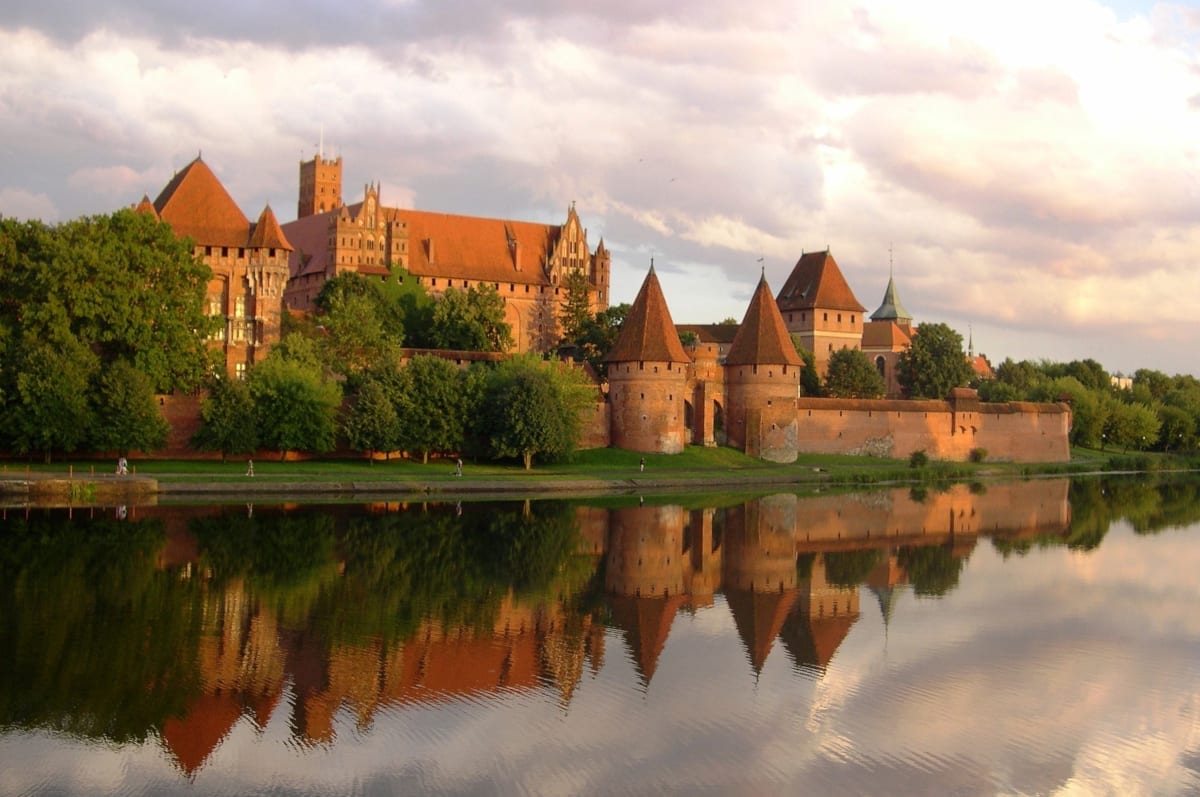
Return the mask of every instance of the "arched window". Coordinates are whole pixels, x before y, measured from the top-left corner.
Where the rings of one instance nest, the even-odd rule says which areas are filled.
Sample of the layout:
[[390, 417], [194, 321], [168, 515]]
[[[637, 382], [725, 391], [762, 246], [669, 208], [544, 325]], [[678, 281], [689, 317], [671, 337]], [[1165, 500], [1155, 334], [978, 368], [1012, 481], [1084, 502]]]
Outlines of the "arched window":
[[875, 365], [878, 371], [881, 376], [886, 376], [885, 371], [886, 365], [886, 361], [884, 356], [880, 355], [875, 358]]

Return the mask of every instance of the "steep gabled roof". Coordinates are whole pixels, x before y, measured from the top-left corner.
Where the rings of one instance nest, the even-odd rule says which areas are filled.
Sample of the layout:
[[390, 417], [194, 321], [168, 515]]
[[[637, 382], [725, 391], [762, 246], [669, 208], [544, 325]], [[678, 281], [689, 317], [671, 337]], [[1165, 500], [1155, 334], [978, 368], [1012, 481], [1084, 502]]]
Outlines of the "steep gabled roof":
[[155, 200], [154, 207], [161, 219], [169, 223], [178, 236], [190, 236], [199, 246], [247, 246], [250, 230], [250, 223], [212, 171], [198, 156], [174, 177]]
[[891, 320], [896, 321], [911, 322], [912, 317], [903, 306], [898, 296], [893, 277], [889, 275], [889, 281], [881, 305], [870, 317], [873, 321]]
[[[530, 222], [467, 216], [405, 209], [380, 208], [388, 220], [406, 223], [408, 230], [408, 271], [415, 276], [428, 277], [464, 278], [489, 282], [550, 284], [545, 263], [560, 234], [560, 226]], [[349, 207], [349, 213], [355, 218], [360, 213], [361, 203]]]
[[252, 231], [249, 242], [250, 247], [283, 249], [290, 251], [294, 249], [284, 234], [271, 208], [268, 204], [262, 212]]
[[311, 215], [288, 222], [283, 227], [286, 238], [290, 243], [293, 253], [289, 259], [290, 278], [313, 273], [321, 274], [325, 273], [330, 252], [328, 242], [331, 224], [336, 217], [337, 210], [324, 213]]
[[743, 320], [726, 357], [726, 365], [781, 364], [799, 366], [804, 363], [796, 352], [788, 331], [764, 275], [760, 280]]
[[605, 362], [624, 362], [643, 361], [688, 363], [692, 361], [685, 351], [674, 326], [657, 277], [652, 265], [635, 300], [622, 323], [619, 335], [611, 351], [603, 358]]
[[777, 297], [778, 306], [781, 311], [820, 308], [861, 312], [866, 310], [855, 297], [830, 252], [826, 251], [805, 253], [796, 264]]
[[153, 204], [149, 200], [147, 195], [144, 194], [140, 202], [135, 205], [133, 209], [136, 213], [152, 215], [155, 219], [159, 219], [159, 215]]

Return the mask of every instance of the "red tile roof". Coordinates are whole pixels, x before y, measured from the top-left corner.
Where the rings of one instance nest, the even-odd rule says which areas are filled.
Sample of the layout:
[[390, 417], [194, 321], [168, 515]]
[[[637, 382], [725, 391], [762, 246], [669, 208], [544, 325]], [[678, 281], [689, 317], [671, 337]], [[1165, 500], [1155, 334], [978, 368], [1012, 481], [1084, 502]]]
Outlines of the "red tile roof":
[[783, 364], [799, 366], [804, 363], [796, 352], [781, 314], [763, 275], [758, 285], [725, 360], [727, 365]]
[[864, 350], [877, 350], [898, 351], [910, 345], [912, 340], [911, 327], [905, 327], [893, 321], [870, 321], [864, 325], [861, 347]]
[[291, 242], [293, 254], [290, 260], [291, 278], [313, 273], [324, 274], [329, 255], [329, 247], [328, 242], [330, 225], [333, 221], [336, 212], [329, 212], [305, 217], [286, 223], [286, 239]]
[[174, 176], [155, 201], [154, 206], [161, 219], [169, 223], [178, 236], [190, 236], [199, 246], [247, 246], [250, 232], [250, 223], [210, 168], [198, 157]]
[[140, 202], [133, 208], [136, 213], [144, 213], [152, 215], [155, 219], [159, 219], [159, 215], [153, 204], [149, 200], [147, 195], [144, 194]]
[[[408, 271], [416, 276], [466, 279], [495, 282], [550, 284], [545, 268], [548, 257], [559, 236], [560, 227], [556, 225], [391, 208], [380, 208], [388, 220], [407, 224], [409, 245]], [[355, 217], [360, 211], [360, 204], [349, 206], [350, 213]]]
[[289, 251], [293, 248], [284, 234], [271, 208], [268, 204], [262, 212], [252, 231], [249, 241], [249, 247], [285, 249]]
[[655, 272], [652, 265], [635, 300], [622, 323], [620, 332], [612, 349], [604, 358], [604, 362], [624, 362], [643, 361], [688, 363], [692, 361], [685, 351], [674, 326]]
[[778, 305], [781, 311], [819, 308], [862, 312], [866, 309], [858, 302], [829, 251], [804, 253], [795, 266], [777, 297]]

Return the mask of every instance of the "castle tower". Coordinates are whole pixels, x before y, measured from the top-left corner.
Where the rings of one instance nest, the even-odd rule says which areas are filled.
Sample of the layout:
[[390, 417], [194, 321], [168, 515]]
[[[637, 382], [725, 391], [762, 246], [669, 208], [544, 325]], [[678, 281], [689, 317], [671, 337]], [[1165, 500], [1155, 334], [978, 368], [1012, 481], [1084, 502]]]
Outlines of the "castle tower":
[[902, 304], [895, 286], [894, 276], [890, 274], [888, 284], [881, 304], [864, 326], [861, 347], [863, 352], [874, 365], [885, 381], [888, 397], [899, 397], [902, 393], [897, 373], [897, 365], [900, 354], [911, 344], [913, 331], [911, 326], [912, 318]]
[[691, 361], [680, 342], [652, 264], [649, 272], [623, 323], [616, 342], [604, 361], [608, 363], [609, 397], [611, 408], [611, 444], [615, 447], [647, 453], [681, 453], [685, 443], [684, 403], [688, 365]]
[[834, 351], [843, 348], [860, 348], [865, 308], [858, 302], [830, 252], [826, 251], [804, 253], [793, 269], [776, 299], [788, 331], [799, 335], [802, 345], [814, 354], [818, 372], [824, 376], [830, 357]]
[[205, 295], [209, 315], [220, 319], [220, 326], [210, 339], [210, 346], [221, 350], [228, 375], [240, 378], [278, 342], [283, 293], [288, 277], [288, 260], [293, 248], [268, 206], [252, 225], [207, 164], [198, 157], [172, 178], [152, 205], [160, 220], [167, 222], [179, 237], [189, 236], [195, 243], [195, 252], [213, 271]]
[[299, 166], [299, 194], [297, 210], [297, 219], [342, 208], [341, 186], [342, 182], [342, 158], [326, 159], [319, 153], [310, 161], [302, 161]]
[[776, 462], [794, 462], [798, 454], [796, 400], [799, 390], [799, 377], [802, 360], [796, 351], [764, 275], [759, 283], [725, 360], [728, 445], [743, 450], [746, 454]]

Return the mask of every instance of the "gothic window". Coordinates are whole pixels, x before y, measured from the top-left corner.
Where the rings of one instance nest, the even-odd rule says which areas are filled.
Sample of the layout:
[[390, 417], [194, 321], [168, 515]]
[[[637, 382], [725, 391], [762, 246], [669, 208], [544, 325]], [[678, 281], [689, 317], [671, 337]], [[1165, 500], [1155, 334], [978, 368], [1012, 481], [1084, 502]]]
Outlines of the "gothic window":
[[234, 316], [239, 319], [244, 317], [245, 313], [245, 297], [240, 296], [235, 299], [235, 309]]
[[238, 380], [245, 380], [246, 376], [246, 363], [240, 362], [235, 364], [235, 375]]

